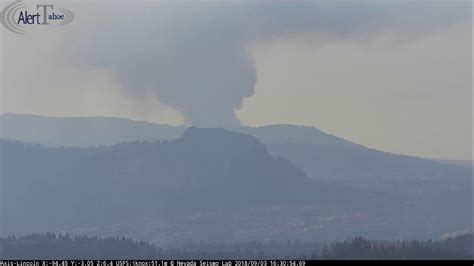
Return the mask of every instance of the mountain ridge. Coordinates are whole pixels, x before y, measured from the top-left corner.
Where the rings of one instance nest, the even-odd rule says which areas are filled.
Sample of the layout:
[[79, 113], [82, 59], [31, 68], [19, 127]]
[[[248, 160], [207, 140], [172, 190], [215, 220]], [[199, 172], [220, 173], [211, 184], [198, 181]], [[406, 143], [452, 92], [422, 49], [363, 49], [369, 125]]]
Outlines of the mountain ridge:
[[[244, 209], [250, 206], [271, 206], [283, 204], [300, 204], [332, 201], [337, 202], [346, 201], [345, 197], [336, 197], [323, 192], [333, 187], [356, 197], [367, 198], [361, 194], [352, 194], [351, 189], [325, 184], [308, 178], [304, 171], [295, 167], [287, 160], [273, 157], [262, 143], [255, 137], [220, 129], [208, 129], [190, 128], [179, 139], [153, 142], [132, 142], [103, 147], [77, 148], [46, 147], [5, 140], [0, 141], [1, 160], [2, 198], [6, 228], [16, 228], [15, 221], [22, 217], [35, 214], [35, 209], [41, 209], [42, 205], [51, 206], [49, 211], [43, 210], [46, 215], [52, 215], [51, 211], [62, 213], [67, 219], [60, 219], [60, 225], [70, 220], [83, 220], [78, 217], [98, 217], [104, 221], [119, 219], [123, 212], [140, 216], [149, 213], [183, 213], [200, 211]], [[37, 223], [43, 226], [42, 230], [50, 229], [47, 224]], [[138, 204], [144, 209], [135, 209]], [[267, 190], [271, 183], [271, 191]]]
[[[433, 169], [419, 176], [409, 173], [388, 172], [381, 176], [351, 171], [339, 183], [308, 175], [287, 158], [273, 155], [265, 144], [255, 137], [218, 128], [208, 129], [190, 128], [180, 137], [173, 140], [128, 142], [109, 146], [89, 147], [55, 147], [4, 140], [0, 140], [0, 163], [2, 208], [0, 212], [2, 223], [0, 234], [63, 230], [97, 232], [116, 230], [115, 221], [120, 221], [118, 229], [127, 232], [148, 232], [149, 221], [153, 221], [153, 235], [167, 234], [168, 239], [187, 239], [185, 232], [192, 232], [192, 238], [199, 239], [212, 235], [213, 239], [233, 238], [238, 239], [287, 238], [295, 234], [303, 238], [311, 236], [307, 230], [325, 239], [347, 237], [347, 225], [351, 226], [351, 233], [370, 236], [391, 237], [430, 237], [464, 229], [471, 221], [469, 202], [473, 191], [465, 185], [470, 182], [458, 177], [430, 176], [439, 170]], [[55, 218], [40, 220], [35, 219], [38, 215]], [[237, 221], [244, 235], [235, 231]], [[364, 171], [371, 170], [372, 158]], [[315, 170], [329, 163], [322, 161]], [[332, 161], [342, 154], [337, 152], [336, 157], [328, 156]], [[142, 235], [145, 240], [152, 236]]]
[[[24, 140], [28, 141], [28, 137], [33, 139], [34, 143], [34, 134], [26, 135], [26, 127], [35, 127], [36, 134], [42, 133], [41, 129], [37, 128], [39, 123], [48, 123], [48, 133], [56, 131], [57, 133], [52, 135], [57, 135], [63, 131], [67, 134], [71, 130], [67, 130], [67, 126], [70, 126], [72, 122], [89, 122], [88, 126], [99, 131], [104, 130], [105, 126], [117, 126], [118, 122], [124, 128], [141, 126], [141, 130], [154, 130], [156, 135], [148, 140], [172, 139], [181, 136], [189, 126], [175, 126], [125, 118], [102, 116], [85, 116], [57, 117], [37, 115], [9, 113], [0, 114], [0, 138], [18, 140]], [[325, 140], [325, 144], [338, 145], [352, 145], [362, 147], [364, 146], [324, 132], [318, 128], [307, 126], [284, 124], [275, 124], [256, 127], [241, 126], [239, 127], [221, 127], [229, 130], [255, 136], [265, 143], [278, 142], [289, 142], [293, 141], [296, 143], [307, 142], [315, 144]], [[74, 142], [69, 139], [51, 139], [52, 144], [59, 146], [93, 146], [98, 142], [91, 139], [90, 143], [82, 142]], [[115, 134], [107, 134], [112, 139], [100, 144], [105, 144], [112, 145], [121, 141], [114, 141]], [[127, 139], [131, 141], [136, 140], [144, 140], [142, 136], [138, 135]], [[47, 139], [48, 135], [44, 134], [39, 137], [36, 142], [44, 143], [49, 141], [41, 140], [41, 137]], [[87, 130], [91, 137], [94, 137], [93, 130]], [[169, 130], [164, 134], [155, 130]], [[273, 132], [278, 133], [268, 136], [266, 135]], [[144, 136], [154, 136], [149, 133]], [[109, 125], [106, 122], [114, 122]], [[113, 129], [106, 133], [112, 133]], [[293, 137], [290, 135], [297, 135]]]

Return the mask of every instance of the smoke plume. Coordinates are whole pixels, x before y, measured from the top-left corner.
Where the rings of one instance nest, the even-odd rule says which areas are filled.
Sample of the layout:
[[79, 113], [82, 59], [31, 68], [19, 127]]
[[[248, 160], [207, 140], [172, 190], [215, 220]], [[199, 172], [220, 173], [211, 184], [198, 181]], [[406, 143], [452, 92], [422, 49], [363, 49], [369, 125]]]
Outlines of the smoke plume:
[[88, 4], [77, 9], [76, 16], [84, 29], [79, 35], [69, 36], [67, 47], [73, 62], [79, 62], [83, 68], [111, 68], [130, 97], [144, 97], [151, 91], [164, 103], [178, 110], [190, 124], [201, 126], [229, 126], [241, 124], [234, 111], [240, 108], [244, 98], [253, 95], [257, 78], [256, 69], [250, 48], [252, 44], [290, 38], [301, 38], [321, 44], [328, 42], [346, 39], [357, 41], [368, 41], [379, 34], [392, 34], [401, 40], [412, 39], [436, 29], [440, 26], [470, 18], [470, 6], [469, 2], [448, 5], [416, 2], [392, 3], [349, 3], [322, 1], [282, 2], [278, 1], [268, 2], [180, 2], [135, 2]]

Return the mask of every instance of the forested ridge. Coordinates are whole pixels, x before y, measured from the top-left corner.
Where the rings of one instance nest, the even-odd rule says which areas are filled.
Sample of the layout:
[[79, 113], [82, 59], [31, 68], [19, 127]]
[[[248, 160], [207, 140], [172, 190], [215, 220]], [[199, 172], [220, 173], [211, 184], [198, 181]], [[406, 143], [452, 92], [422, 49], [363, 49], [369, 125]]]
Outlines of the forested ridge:
[[[304, 243], [297, 241], [275, 242], [262, 243], [254, 241], [246, 243], [232, 244], [212, 244], [202, 243], [184, 246], [179, 248], [164, 248], [142, 241], [135, 241], [130, 238], [122, 237], [111, 237], [105, 238], [86, 236], [72, 236], [65, 234], [43, 233], [45, 234], [32, 234], [18, 237], [10, 236], [0, 239], [0, 259], [137, 259], [275, 259], [275, 250], [279, 253], [279, 258], [284, 259], [418, 259], [472, 259], [472, 245], [473, 235], [464, 235], [451, 238], [441, 241], [422, 241], [416, 240], [394, 241], [372, 241], [359, 237], [340, 242], [319, 246], [314, 243]], [[315, 247], [312, 251], [307, 247]]]

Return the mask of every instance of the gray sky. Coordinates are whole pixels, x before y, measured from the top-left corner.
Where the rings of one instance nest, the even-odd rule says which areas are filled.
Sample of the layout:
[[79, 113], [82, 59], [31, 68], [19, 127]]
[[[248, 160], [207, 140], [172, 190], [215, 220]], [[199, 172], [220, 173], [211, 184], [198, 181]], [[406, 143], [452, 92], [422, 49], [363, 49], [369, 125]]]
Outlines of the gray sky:
[[206, 2], [194, 3], [181, 1], [177, 3], [127, 2], [112, 4], [105, 2], [92, 4], [61, 2], [62, 6], [75, 12], [75, 22], [63, 27], [33, 28], [24, 36], [16, 35], [2, 29], [1, 112], [13, 112], [60, 116], [85, 116], [100, 115], [124, 117], [162, 123], [208, 126], [243, 124], [253, 126], [281, 123], [315, 126], [325, 131], [371, 147], [393, 152], [434, 158], [471, 159], [472, 89], [472, 26], [470, 2], [383, 2], [371, 5], [360, 1], [345, 2], [313, 1], [296, 4], [284, 2]]

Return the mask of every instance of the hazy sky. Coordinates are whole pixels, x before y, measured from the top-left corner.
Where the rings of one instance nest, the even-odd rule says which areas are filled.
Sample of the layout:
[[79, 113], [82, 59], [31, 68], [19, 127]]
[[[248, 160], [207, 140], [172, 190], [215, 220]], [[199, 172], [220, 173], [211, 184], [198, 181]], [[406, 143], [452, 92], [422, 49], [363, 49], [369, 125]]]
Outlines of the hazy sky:
[[377, 4], [358, 1], [345, 2], [307, 1], [297, 4], [286, 2], [213, 2], [145, 3], [125, 2], [112, 5], [108, 2], [82, 4], [58, 1], [63, 7], [73, 10], [75, 17], [74, 23], [61, 27], [33, 28], [23, 37], [1, 29], [1, 111], [59, 116], [116, 116], [162, 123], [208, 126], [242, 124], [252, 126], [282, 123], [315, 126], [325, 131], [371, 147], [393, 152], [434, 158], [471, 159], [472, 117], [472, 2], [431, 2], [383, 1]]

